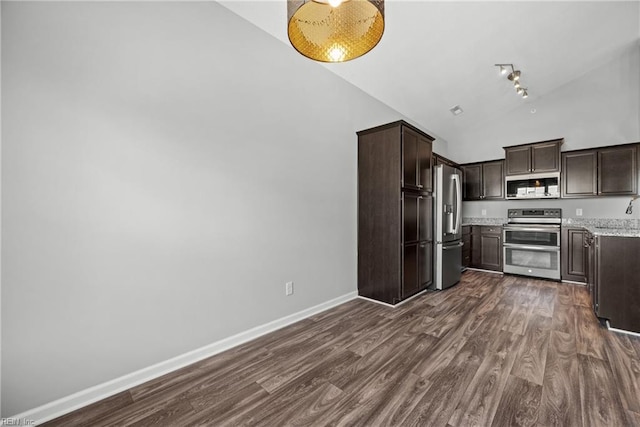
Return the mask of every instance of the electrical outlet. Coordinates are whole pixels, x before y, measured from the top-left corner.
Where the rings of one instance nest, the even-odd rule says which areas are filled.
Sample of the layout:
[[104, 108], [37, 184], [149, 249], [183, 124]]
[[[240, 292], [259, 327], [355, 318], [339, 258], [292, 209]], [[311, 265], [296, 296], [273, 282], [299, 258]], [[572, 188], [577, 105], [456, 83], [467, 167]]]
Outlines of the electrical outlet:
[[285, 287], [285, 293], [287, 296], [292, 295], [294, 291], [293, 290], [293, 282], [286, 282]]
[[582, 216], [583, 214], [583, 209], [581, 208], [577, 208], [576, 211], [576, 216]]
[[481, 211], [481, 215], [484, 216], [488, 215], [487, 214], [487, 213], [486, 209], [482, 209]]

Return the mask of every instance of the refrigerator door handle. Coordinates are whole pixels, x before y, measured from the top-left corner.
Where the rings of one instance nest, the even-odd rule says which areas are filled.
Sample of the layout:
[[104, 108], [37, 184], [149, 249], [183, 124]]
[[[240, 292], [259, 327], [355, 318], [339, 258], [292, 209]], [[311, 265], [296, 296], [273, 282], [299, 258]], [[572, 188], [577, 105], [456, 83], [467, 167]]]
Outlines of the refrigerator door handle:
[[464, 243], [462, 242], [460, 242], [453, 245], [445, 246], [442, 247], [443, 250], [448, 250], [453, 249], [464, 246]]
[[452, 231], [453, 234], [457, 234], [460, 232], [461, 214], [462, 196], [460, 176], [457, 174], [453, 174], [452, 177], [454, 183], [455, 193], [456, 193], [455, 198], [456, 203], [454, 211], [455, 213], [455, 226]]

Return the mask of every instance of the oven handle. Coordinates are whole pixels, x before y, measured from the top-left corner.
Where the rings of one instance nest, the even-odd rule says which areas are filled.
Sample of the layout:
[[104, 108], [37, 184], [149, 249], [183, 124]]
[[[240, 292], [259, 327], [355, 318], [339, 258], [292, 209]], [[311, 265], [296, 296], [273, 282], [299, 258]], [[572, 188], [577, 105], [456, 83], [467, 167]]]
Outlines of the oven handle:
[[505, 243], [503, 243], [503, 247], [508, 248], [513, 248], [527, 250], [553, 252], [559, 252], [561, 248], [556, 246], [550, 247], [534, 246], [524, 245]]
[[550, 227], [546, 228], [538, 227], [504, 227], [505, 232], [506, 231], [524, 231], [545, 232], [550, 232], [559, 233], [560, 231], [560, 227]]

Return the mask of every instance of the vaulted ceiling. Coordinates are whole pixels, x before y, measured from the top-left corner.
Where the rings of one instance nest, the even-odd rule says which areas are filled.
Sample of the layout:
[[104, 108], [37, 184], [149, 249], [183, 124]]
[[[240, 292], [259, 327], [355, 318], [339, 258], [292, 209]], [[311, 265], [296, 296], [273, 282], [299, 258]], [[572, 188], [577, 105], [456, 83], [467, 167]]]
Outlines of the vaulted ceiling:
[[[382, 40], [374, 50], [360, 58], [346, 63], [322, 65], [404, 115], [437, 137], [449, 141], [455, 141], [458, 136], [485, 122], [492, 121], [525, 104], [535, 105], [536, 101], [638, 44], [640, 37], [640, 2], [636, 1], [534, 1], [467, 2], [449, 1], [409, 1], [387, 0], [385, 4], [386, 27]], [[286, 0], [276, 1], [228, 1], [220, 3], [285, 43], [289, 43], [286, 31]], [[518, 97], [511, 84], [497, 73], [496, 63], [512, 63], [522, 71], [522, 81], [529, 90], [529, 99]], [[459, 104], [465, 112], [454, 117], [448, 109]]]

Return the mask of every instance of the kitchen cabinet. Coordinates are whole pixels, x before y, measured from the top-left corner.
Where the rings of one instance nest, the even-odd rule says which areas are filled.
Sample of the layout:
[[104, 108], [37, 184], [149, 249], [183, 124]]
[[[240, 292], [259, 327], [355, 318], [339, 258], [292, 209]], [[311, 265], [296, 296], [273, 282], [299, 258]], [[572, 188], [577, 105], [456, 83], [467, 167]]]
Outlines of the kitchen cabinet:
[[467, 268], [471, 266], [471, 226], [462, 226], [462, 241], [463, 245], [462, 250], [462, 257], [461, 264], [463, 268]]
[[433, 138], [402, 121], [358, 132], [358, 295], [391, 304], [396, 304], [431, 285], [433, 280], [433, 232], [432, 228], [433, 202], [431, 194], [431, 145]]
[[638, 185], [637, 145], [622, 146], [602, 148], [598, 150], [598, 195], [637, 195]]
[[607, 147], [595, 149], [574, 151], [562, 153], [562, 170], [561, 189], [563, 198], [636, 195], [638, 190], [638, 148], [636, 144]]
[[479, 200], [497, 200], [504, 199], [504, 160], [492, 161], [461, 165], [461, 169], [463, 173], [463, 199], [466, 201]]
[[585, 282], [587, 273], [587, 252], [585, 245], [588, 239], [586, 230], [579, 228], [562, 228], [561, 235], [561, 252], [562, 256], [561, 267], [561, 279], [566, 280], [580, 282]]
[[403, 161], [403, 188], [432, 192], [432, 143], [433, 139], [407, 126], [400, 126], [401, 132], [401, 142]]
[[598, 308], [596, 291], [595, 286], [596, 259], [595, 256], [595, 240], [593, 235], [588, 230], [585, 234], [585, 239], [584, 243], [586, 267], [585, 270], [585, 277], [586, 283], [591, 299], [594, 312], [598, 315]]
[[611, 327], [624, 330], [640, 333], [640, 286], [638, 286], [638, 277], [640, 277], [640, 237], [594, 236], [589, 249], [592, 255], [593, 263], [593, 269], [589, 267], [589, 277], [588, 282], [594, 303], [594, 311], [601, 321], [608, 320]]
[[562, 153], [561, 197], [566, 198], [589, 197], [597, 196], [598, 192], [598, 176], [597, 171], [598, 155], [597, 150], [582, 151], [566, 152]]
[[505, 161], [506, 175], [519, 175], [546, 172], [559, 172], [561, 167], [560, 160], [560, 149], [563, 139], [552, 140], [515, 146], [505, 147]]
[[502, 226], [473, 226], [471, 232], [471, 267], [485, 270], [502, 271]]

